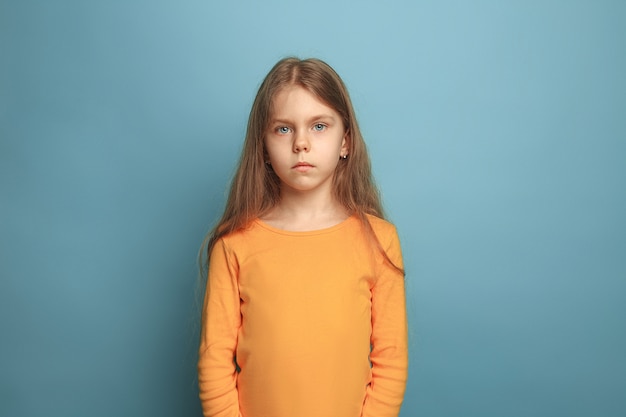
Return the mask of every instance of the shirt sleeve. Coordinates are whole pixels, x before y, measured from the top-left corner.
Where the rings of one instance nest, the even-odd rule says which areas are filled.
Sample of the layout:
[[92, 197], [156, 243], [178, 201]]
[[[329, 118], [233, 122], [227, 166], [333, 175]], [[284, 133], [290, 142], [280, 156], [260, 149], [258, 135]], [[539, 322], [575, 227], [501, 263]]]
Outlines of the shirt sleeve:
[[[405, 291], [403, 274], [386, 262], [380, 267], [380, 272], [372, 289], [372, 328], [370, 361], [372, 365], [372, 378], [367, 390], [362, 413], [362, 417], [397, 417], [399, 413], [403, 399], [406, 384], [408, 363], [407, 329]], [[399, 267], [403, 267], [400, 243], [394, 227], [386, 240], [380, 239], [381, 244], [392, 262]]]
[[238, 331], [241, 324], [240, 301], [238, 286], [238, 266], [234, 256], [228, 250], [223, 240], [219, 240], [215, 245], [211, 253], [207, 283], [202, 315], [202, 324], [198, 366], [199, 395], [205, 417], [241, 417], [236, 381], [237, 377], [235, 358]]

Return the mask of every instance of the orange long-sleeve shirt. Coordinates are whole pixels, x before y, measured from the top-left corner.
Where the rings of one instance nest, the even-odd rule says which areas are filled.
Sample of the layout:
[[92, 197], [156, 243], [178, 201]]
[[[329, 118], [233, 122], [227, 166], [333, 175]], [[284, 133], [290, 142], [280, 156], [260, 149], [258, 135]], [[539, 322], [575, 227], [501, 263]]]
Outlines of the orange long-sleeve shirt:
[[[407, 371], [407, 330], [405, 306], [404, 279], [369, 242], [358, 219], [351, 217], [338, 225], [322, 230], [306, 232], [290, 232], [277, 229], [257, 220], [246, 229], [218, 240], [211, 253], [198, 364], [199, 386], [204, 415], [214, 417], [389, 417], [398, 415], [404, 393]], [[395, 265], [402, 266], [400, 245], [395, 228], [386, 221], [370, 216], [369, 220], [384, 250]]]

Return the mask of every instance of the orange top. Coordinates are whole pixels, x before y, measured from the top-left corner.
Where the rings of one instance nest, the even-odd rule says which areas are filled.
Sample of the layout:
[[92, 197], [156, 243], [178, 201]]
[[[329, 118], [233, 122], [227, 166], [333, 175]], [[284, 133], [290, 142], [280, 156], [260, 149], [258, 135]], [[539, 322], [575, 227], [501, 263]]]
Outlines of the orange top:
[[[407, 372], [407, 332], [403, 275], [385, 262], [383, 256], [369, 243], [358, 219], [354, 216], [330, 228], [307, 232], [292, 232], [276, 229], [256, 219], [246, 230], [228, 235], [217, 242], [211, 254], [198, 363], [200, 397], [205, 417], [389, 417], [398, 415], [404, 394]], [[401, 250], [395, 227], [386, 221], [370, 216], [370, 222], [384, 250], [395, 265], [402, 266]]]

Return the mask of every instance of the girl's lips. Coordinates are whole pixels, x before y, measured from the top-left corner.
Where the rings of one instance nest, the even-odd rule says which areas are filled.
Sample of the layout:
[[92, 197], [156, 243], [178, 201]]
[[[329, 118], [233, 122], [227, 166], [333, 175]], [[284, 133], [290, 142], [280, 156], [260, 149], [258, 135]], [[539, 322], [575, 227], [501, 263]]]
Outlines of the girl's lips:
[[312, 168], [314, 166], [306, 162], [300, 162], [295, 165], [291, 168], [293, 169], [300, 172], [305, 172]]

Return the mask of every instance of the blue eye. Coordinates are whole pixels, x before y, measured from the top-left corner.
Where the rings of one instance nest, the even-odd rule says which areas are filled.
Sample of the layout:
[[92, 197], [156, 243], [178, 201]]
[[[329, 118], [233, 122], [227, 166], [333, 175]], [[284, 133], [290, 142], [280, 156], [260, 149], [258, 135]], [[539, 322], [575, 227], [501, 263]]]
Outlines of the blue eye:
[[314, 130], [319, 131], [323, 131], [326, 127], [327, 126], [321, 123], [318, 123], [313, 126]]
[[290, 132], [290, 128], [285, 126], [281, 126], [277, 128], [277, 132], [280, 134], [286, 134]]

